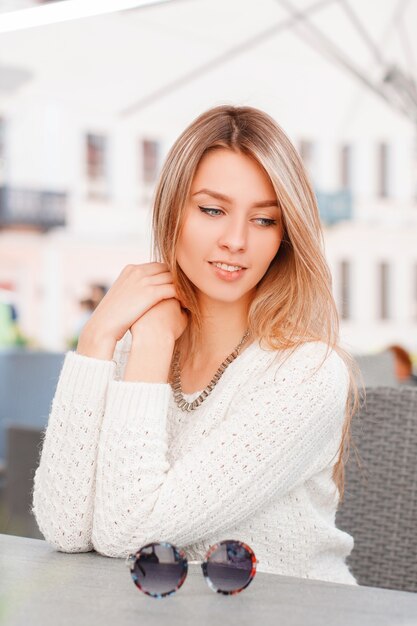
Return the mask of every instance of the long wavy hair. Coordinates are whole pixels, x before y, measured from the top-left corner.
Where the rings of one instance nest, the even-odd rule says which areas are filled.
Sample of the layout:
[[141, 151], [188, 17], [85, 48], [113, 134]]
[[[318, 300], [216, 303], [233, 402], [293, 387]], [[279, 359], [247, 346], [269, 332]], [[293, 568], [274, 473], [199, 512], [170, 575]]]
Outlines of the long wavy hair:
[[[253, 157], [268, 174], [280, 205], [283, 223], [283, 239], [276, 255], [259, 283], [249, 308], [247, 324], [250, 334], [271, 350], [290, 350], [290, 354], [302, 344], [309, 341], [324, 341], [327, 345], [327, 352], [333, 349], [341, 356], [347, 366], [350, 381], [341, 441], [333, 471], [333, 478], [342, 500], [344, 495], [345, 464], [348, 457], [351, 440], [351, 421], [359, 406], [358, 381], [360, 374], [354, 359], [339, 346], [339, 317], [332, 293], [331, 274], [324, 255], [324, 241], [315, 194], [307, 172], [297, 151], [285, 133], [272, 117], [257, 108], [246, 106], [221, 105], [211, 108], [200, 115], [185, 129], [172, 146], [163, 165], [154, 193], [152, 224], [153, 246], [152, 257], [156, 260], [167, 264], [180, 297], [190, 316], [187, 332], [187, 342], [192, 351], [200, 345], [202, 318], [198, 303], [196, 288], [176, 262], [177, 244], [184, 220], [185, 207], [195, 173], [201, 159], [208, 151], [227, 148]], [[175, 342], [180, 349], [184, 335]]]

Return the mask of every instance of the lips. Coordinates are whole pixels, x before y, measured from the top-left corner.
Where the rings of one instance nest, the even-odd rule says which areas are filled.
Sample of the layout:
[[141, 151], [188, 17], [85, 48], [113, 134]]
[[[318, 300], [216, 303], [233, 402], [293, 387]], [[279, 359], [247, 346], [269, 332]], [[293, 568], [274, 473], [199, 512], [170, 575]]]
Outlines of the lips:
[[231, 271], [221, 268], [213, 262], [209, 262], [213, 267], [213, 273], [217, 279], [231, 283], [236, 282], [240, 280], [244, 274], [246, 268]]

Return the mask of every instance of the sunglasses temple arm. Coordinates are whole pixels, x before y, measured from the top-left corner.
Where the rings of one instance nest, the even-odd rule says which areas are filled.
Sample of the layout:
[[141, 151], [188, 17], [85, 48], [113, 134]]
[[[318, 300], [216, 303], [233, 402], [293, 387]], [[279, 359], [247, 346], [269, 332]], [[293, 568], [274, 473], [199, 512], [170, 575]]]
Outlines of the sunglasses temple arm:
[[[125, 565], [130, 568], [132, 567], [135, 560], [135, 555], [129, 555], [125, 560]], [[191, 565], [198, 565], [203, 563], [203, 561], [199, 560], [188, 560], [187, 563]]]

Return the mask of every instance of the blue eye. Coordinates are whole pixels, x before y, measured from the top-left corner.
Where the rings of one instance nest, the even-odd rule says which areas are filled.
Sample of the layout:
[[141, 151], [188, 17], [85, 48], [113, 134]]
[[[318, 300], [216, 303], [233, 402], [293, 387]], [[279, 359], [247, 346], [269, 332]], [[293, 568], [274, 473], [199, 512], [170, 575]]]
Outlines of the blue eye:
[[208, 213], [210, 211], [218, 211], [222, 212], [221, 210], [213, 208], [208, 208], [199, 206], [199, 207], [201, 211], [210, 215], [212, 214]]
[[[205, 207], [198, 205], [201, 212], [210, 215], [213, 217], [217, 216], [208, 212], [214, 211], [218, 211], [216, 212], [224, 213], [220, 209]], [[277, 221], [272, 219], [266, 218], [256, 218], [257, 220], [261, 220], [264, 224], [260, 224], [264, 227], [267, 227], [272, 226], [277, 224]]]
[[266, 227], [276, 225], [277, 223], [277, 221], [272, 219], [266, 218], [255, 218], [264, 222], [267, 222], [262, 225]]

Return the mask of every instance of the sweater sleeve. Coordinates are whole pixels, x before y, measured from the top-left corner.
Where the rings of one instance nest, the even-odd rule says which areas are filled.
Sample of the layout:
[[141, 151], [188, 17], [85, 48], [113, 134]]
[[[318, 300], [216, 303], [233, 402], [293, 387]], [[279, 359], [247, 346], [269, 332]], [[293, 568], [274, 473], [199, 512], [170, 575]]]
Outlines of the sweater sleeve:
[[167, 411], [170, 390], [168, 384], [119, 381], [110, 382], [99, 447], [92, 541], [96, 551], [108, 556], [124, 557], [150, 541], [168, 541], [180, 546], [190, 545], [222, 532], [249, 517], [271, 498], [283, 495], [322, 469], [335, 463], [341, 438], [348, 387], [348, 374], [345, 364], [335, 351], [324, 360], [317, 360], [317, 350], [301, 347], [294, 359], [288, 359], [280, 369], [271, 369], [246, 385], [245, 390], [236, 394], [235, 400], [222, 421], [197, 440], [194, 447], [170, 466], [167, 455]]
[[39, 464], [34, 477], [32, 496], [32, 510], [40, 530], [48, 542], [59, 550], [66, 552], [85, 552], [93, 549], [91, 538], [97, 453], [100, 427], [103, 419], [107, 387], [115, 372], [116, 363], [68, 352], [65, 357], [52, 403], [47, 426], [42, 436], [43, 441]]

